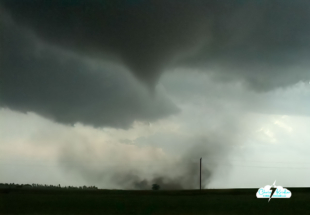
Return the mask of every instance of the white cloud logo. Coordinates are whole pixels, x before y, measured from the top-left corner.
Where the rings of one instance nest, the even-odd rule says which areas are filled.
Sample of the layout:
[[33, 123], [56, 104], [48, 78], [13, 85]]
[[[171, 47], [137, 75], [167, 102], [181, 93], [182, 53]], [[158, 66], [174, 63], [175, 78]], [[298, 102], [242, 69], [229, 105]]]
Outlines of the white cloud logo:
[[259, 188], [256, 194], [257, 198], [269, 198], [268, 202], [269, 202], [271, 198], [290, 198], [292, 194], [288, 189], [284, 188], [281, 186], [277, 186], [275, 185], [276, 181], [272, 184], [274, 185], [267, 185], [264, 187]]

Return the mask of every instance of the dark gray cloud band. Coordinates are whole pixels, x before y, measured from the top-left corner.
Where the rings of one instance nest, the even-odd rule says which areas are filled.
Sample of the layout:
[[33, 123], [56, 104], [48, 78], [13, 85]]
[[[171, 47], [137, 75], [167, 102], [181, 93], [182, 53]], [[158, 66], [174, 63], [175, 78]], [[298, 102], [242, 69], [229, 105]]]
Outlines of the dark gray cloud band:
[[118, 60], [129, 68], [133, 74], [152, 88], [165, 68], [177, 66], [187, 66], [191, 68], [201, 68], [212, 73], [216, 79], [223, 81], [232, 80], [242, 80], [254, 90], [264, 91], [279, 87], [284, 87], [310, 77], [308, 70], [309, 38], [310, 4], [308, 0], [257, 0], [251, 1], [241, 0], [235, 1], [225, 0], [217, 1], [213, 0], [205, 1], [145, 0], [127, 1], [123, 0], [105, 1], [94, 0], [90, 1], [76, 1], [62, 0], [48, 1], [26, 0], [2, 0], [1, 2], [16, 22], [33, 30], [42, 38], [49, 42], [59, 46], [77, 50], [81, 53], [91, 53], [97, 56]]
[[[310, 48], [309, 36], [310, 4], [308, 0], [286, 1], [281, 0], [241, 1], [161, 1], [137, 1], [75, 1], [1, 0], [1, 18], [5, 10], [18, 26], [1, 21], [0, 60], [1, 104], [15, 110], [36, 112], [60, 122], [68, 123], [81, 122], [95, 125], [125, 127], [135, 120], [154, 120], [176, 112], [176, 108], [162, 96], [150, 97], [129, 74], [108, 66], [102, 69], [91, 68], [81, 61], [82, 55], [116, 63], [120, 66], [125, 66], [139, 79], [153, 89], [161, 74], [167, 68], [181, 67], [198, 68], [207, 72], [220, 81], [241, 81], [256, 91], [265, 91], [290, 85], [302, 80], [310, 80], [308, 57]], [[33, 37], [24, 31], [30, 31], [57, 50], [40, 49]], [[72, 51], [80, 56], [64, 57], [59, 49]]]
[[303, 0], [294, 1], [268, 0], [256, 1], [232, 1], [224, 7], [215, 15], [212, 33], [214, 40], [209, 45], [202, 48], [199, 53], [182, 63], [191, 67], [197, 67], [209, 70], [216, 79], [223, 81], [239, 80], [243, 81], [251, 88], [257, 91], [266, 91], [274, 89], [278, 87], [285, 87], [303, 80], [309, 80], [310, 78], [308, 57], [310, 53], [310, 28], [308, 24], [310, 20], [310, 2]]
[[100, 1], [96, 0], [88, 1], [64, 1], [58, 0], [50, 2], [48, 1], [27, 1], [2, 1], [4, 6], [10, 13], [16, 22], [33, 30], [42, 38], [51, 43], [83, 52], [94, 53], [119, 60], [129, 67], [134, 74], [149, 85], [154, 86], [160, 74], [169, 61], [180, 52], [186, 51], [197, 43], [196, 39], [201, 40], [202, 32], [205, 28], [203, 20], [205, 11], [199, 7], [200, 4], [190, 4], [189, 2], [175, 1], [168, 2], [164, 1]]
[[13, 23], [2, 21], [0, 24], [1, 31], [0, 42], [1, 47], [0, 74], [0, 103], [1, 107], [8, 107], [11, 109], [25, 112], [32, 111], [61, 123], [72, 124], [79, 122], [96, 126], [107, 126], [123, 128], [129, 127], [134, 120], [153, 121], [177, 112], [177, 107], [173, 104], [164, 96], [158, 93], [151, 97], [146, 89], [142, 86], [123, 68], [117, 65], [100, 63], [69, 53], [40, 44], [32, 35], [14, 25]]

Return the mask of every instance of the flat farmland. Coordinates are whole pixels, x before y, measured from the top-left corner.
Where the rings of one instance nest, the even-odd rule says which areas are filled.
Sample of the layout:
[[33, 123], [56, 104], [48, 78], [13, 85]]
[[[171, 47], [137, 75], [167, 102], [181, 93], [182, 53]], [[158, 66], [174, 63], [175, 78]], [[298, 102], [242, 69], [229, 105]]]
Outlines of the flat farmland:
[[288, 188], [292, 193], [291, 199], [271, 199], [270, 203], [267, 199], [257, 199], [256, 196], [257, 189], [212, 189], [204, 190], [160, 191], [143, 191], [121, 190], [64, 190], [30, 189], [0, 189], [0, 214], [310, 214], [310, 188]]

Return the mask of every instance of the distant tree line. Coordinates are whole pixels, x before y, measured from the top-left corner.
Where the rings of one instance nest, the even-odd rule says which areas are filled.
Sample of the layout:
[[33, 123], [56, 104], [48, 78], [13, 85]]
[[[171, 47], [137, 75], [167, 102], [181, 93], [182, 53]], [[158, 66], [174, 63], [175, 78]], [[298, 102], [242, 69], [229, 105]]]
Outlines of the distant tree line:
[[39, 189], [73, 189], [90, 190], [94, 190], [99, 189], [95, 186], [81, 186], [77, 187], [73, 186], [61, 186], [60, 184], [57, 186], [53, 185], [39, 184], [23, 184], [5, 183], [0, 183], [0, 189], [3, 188], [14, 188]]

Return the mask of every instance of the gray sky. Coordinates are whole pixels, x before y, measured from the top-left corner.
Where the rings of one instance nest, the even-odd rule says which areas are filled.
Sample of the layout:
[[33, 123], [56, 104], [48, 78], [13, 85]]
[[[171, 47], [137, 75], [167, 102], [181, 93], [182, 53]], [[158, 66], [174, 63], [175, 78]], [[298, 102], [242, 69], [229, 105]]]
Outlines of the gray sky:
[[[74, 5], [55, 1], [50, 5], [33, 1], [11, 1], [2, 0], [0, 10], [0, 72], [0, 183], [30, 183], [76, 185], [95, 185], [102, 188], [139, 189], [150, 188], [151, 183], [159, 183], [165, 188], [198, 188], [198, 161], [202, 156], [204, 186], [210, 188], [241, 187], [261, 187], [276, 180], [282, 186], [309, 186], [309, 176], [310, 160], [307, 155], [310, 150], [309, 142], [310, 90], [308, 65], [310, 28], [306, 25], [310, 17], [308, 1], [240, 1], [219, 3], [198, 1], [194, 3], [170, 1], [137, 1], [133, 3], [108, 3], [100, 5], [99, 1]], [[47, 14], [54, 14], [59, 9], [55, 19]]]

